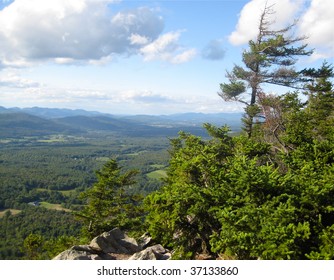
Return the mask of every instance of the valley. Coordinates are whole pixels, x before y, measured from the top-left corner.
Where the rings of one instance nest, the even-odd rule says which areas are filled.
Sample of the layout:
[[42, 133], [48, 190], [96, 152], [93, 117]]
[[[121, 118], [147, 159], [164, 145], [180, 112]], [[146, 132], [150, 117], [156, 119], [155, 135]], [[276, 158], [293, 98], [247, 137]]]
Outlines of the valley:
[[[79, 111], [39, 108], [22, 110], [6, 109], [1, 106], [0, 121], [0, 229], [0, 259], [17, 259], [24, 258], [25, 254], [21, 248], [24, 241], [30, 233], [43, 235], [46, 240], [62, 236], [77, 236], [81, 226], [71, 213], [81, 208], [82, 202], [79, 198], [80, 193], [93, 185], [96, 180], [95, 171], [100, 169], [111, 158], [116, 159], [124, 171], [135, 169], [139, 171], [135, 183], [128, 191], [132, 193], [140, 194], [144, 196], [158, 189], [162, 186], [169, 160], [169, 139], [177, 137], [179, 130], [189, 132], [206, 137], [201, 121], [201, 115], [204, 122], [214, 118], [219, 119], [218, 115], [213, 116], [197, 114], [190, 114], [175, 116], [115, 116]], [[235, 115], [229, 120], [237, 131]], [[49, 225], [55, 224], [57, 228], [53, 228]], [[79, 112], [83, 115], [74, 115]]]

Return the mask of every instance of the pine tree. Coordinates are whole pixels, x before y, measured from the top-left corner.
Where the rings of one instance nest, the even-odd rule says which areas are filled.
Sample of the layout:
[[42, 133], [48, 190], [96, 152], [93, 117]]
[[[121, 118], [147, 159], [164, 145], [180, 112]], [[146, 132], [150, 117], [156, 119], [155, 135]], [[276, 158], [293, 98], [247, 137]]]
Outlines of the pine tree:
[[[258, 105], [259, 97], [263, 91], [262, 84], [271, 84], [299, 89], [304, 88], [304, 83], [310, 80], [310, 77], [305, 76], [305, 71], [296, 71], [294, 67], [298, 57], [311, 55], [312, 51], [306, 50], [307, 44], [302, 44], [296, 47], [296, 44], [303, 41], [306, 37], [293, 37], [291, 34], [296, 25], [295, 22], [280, 30], [271, 30], [273, 23], [269, 18], [274, 13], [273, 6], [265, 6], [264, 10], [261, 15], [259, 23], [257, 38], [249, 41], [249, 50], [243, 52], [242, 59], [245, 67], [235, 65], [232, 71], [227, 73], [228, 83], [223, 83], [219, 85], [221, 90], [218, 94], [226, 101], [236, 101], [241, 102], [246, 105], [245, 111], [244, 124], [244, 128], [250, 137], [253, 131], [254, 121], [259, 115], [261, 111]], [[250, 94], [250, 100], [246, 98], [246, 94]]]
[[123, 173], [115, 160], [111, 160], [102, 167], [102, 169], [96, 172], [98, 181], [89, 189], [81, 194], [81, 198], [85, 200], [87, 203], [81, 211], [75, 214], [86, 223], [85, 234], [91, 237], [100, 234], [104, 231], [110, 230], [114, 227], [119, 227], [124, 230], [130, 230], [134, 227], [139, 227], [141, 223], [141, 216], [142, 214], [139, 205], [140, 205], [141, 197], [137, 195], [131, 195], [127, 193], [127, 188], [135, 183], [134, 177], [138, 172], [133, 170]]

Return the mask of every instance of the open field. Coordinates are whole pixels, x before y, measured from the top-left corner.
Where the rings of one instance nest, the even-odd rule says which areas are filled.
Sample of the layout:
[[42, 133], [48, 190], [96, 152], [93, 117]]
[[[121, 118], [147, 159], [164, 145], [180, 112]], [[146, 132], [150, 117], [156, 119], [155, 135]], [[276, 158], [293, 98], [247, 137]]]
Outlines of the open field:
[[55, 210], [68, 212], [72, 212], [70, 211], [72, 210], [64, 208], [60, 205], [62, 204], [54, 204], [46, 202], [41, 202], [40, 205], [42, 207], [47, 208], [45, 209]]
[[147, 174], [146, 174], [148, 178], [153, 179], [159, 179], [166, 178], [167, 176], [167, 174], [165, 170], [160, 170], [162, 169], [151, 172]]
[[62, 195], [66, 196], [70, 196], [76, 192], [76, 190], [62, 190], [64, 191], [59, 191]]
[[0, 212], [0, 218], [2, 218], [8, 210], [9, 211], [10, 211], [12, 215], [15, 215], [20, 213], [21, 211], [22, 210], [14, 209], [6, 209], [1, 211]]

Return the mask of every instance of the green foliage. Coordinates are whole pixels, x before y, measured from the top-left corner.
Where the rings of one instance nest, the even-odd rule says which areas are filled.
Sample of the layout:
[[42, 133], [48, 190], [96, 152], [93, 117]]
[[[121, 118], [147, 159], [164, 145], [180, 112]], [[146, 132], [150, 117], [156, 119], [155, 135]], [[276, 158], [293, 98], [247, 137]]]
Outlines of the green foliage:
[[[167, 173], [168, 177], [162, 190], [149, 196], [145, 200], [145, 207], [148, 212], [147, 221], [149, 226], [149, 230], [153, 237], [166, 245], [174, 248], [178, 248], [178, 252], [174, 254], [174, 258], [187, 258], [192, 257], [197, 250], [210, 246], [209, 241], [212, 229], [218, 226], [217, 219], [209, 213], [209, 209], [214, 202], [210, 196], [210, 190], [217, 176], [219, 161], [220, 156], [230, 152], [223, 147], [227, 145], [222, 141], [216, 145], [210, 145], [198, 137], [181, 132], [179, 138], [171, 140], [172, 147], [170, 152], [172, 156]], [[226, 129], [214, 129], [213, 126], [207, 125], [210, 129], [211, 134], [221, 135], [221, 140], [225, 139], [230, 142]], [[211, 165], [212, 162], [216, 162], [217, 166]]]
[[8, 211], [6, 213], [0, 220], [0, 259], [48, 259], [52, 258], [63, 250], [68, 249], [70, 246], [66, 248], [62, 247], [57, 250], [57, 245], [53, 250], [51, 246], [46, 249], [46, 245], [53, 240], [57, 240], [63, 236], [66, 237], [73, 236], [73, 238], [79, 235], [82, 224], [75, 220], [72, 214], [63, 211], [49, 210], [44, 208], [33, 206], [28, 206], [19, 213], [15, 215]]
[[[198, 137], [181, 132], [179, 138], [172, 140], [171, 159], [165, 186], [159, 191], [148, 196], [145, 200], [145, 205], [148, 212], [147, 219], [149, 230], [153, 237], [157, 239], [165, 245], [177, 248], [177, 253], [173, 256], [183, 258], [194, 257], [195, 253], [203, 251], [212, 252], [210, 242], [212, 233], [221, 231], [221, 227], [217, 209], [227, 206], [230, 201], [229, 196], [234, 199], [236, 194], [232, 190], [237, 191], [235, 187], [231, 185], [230, 170], [237, 154], [243, 163], [249, 154], [256, 158], [254, 162], [255, 166], [258, 158], [262, 158], [268, 149], [265, 145], [260, 144], [248, 145], [250, 140], [244, 137], [234, 138], [228, 135], [228, 127], [217, 128], [209, 124], [204, 124], [213, 139], [205, 141]], [[250, 183], [247, 173], [240, 177], [241, 173], [237, 173], [236, 177], [241, 180], [246, 180]], [[241, 197], [245, 190], [243, 188], [237, 198]], [[245, 162], [245, 167], [249, 166]]]
[[26, 251], [27, 258], [31, 260], [37, 259], [41, 252], [43, 242], [43, 238], [41, 235], [35, 234], [29, 234], [25, 239], [23, 243], [24, 250]]
[[313, 251], [308, 255], [306, 256], [310, 259], [319, 260], [333, 260], [334, 258], [334, 254], [333, 250], [334, 244], [334, 225], [333, 225], [329, 227], [326, 227], [323, 231], [319, 233], [320, 245], [318, 250], [317, 251]]
[[84, 234], [93, 237], [105, 231], [110, 230], [115, 227], [118, 227], [124, 230], [130, 230], [141, 225], [141, 218], [142, 214], [140, 206], [141, 197], [137, 195], [132, 195], [127, 192], [127, 188], [135, 184], [134, 176], [137, 174], [137, 171], [131, 170], [121, 174], [121, 169], [115, 160], [109, 160], [102, 168], [102, 169], [96, 172], [97, 178], [97, 182], [89, 189], [82, 193], [80, 197], [87, 203], [82, 210], [76, 213], [77, 216], [83, 220], [86, 225]]
[[239, 95], [245, 92], [246, 88], [243, 82], [241, 81], [231, 81], [229, 84], [225, 83], [220, 84], [221, 92], [225, 94], [220, 94], [220, 95], [222, 98], [227, 100], [235, 98]]
[[65, 236], [63, 235], [56, 238], [50, 238], [49, 240], [45, 240], [43, 236], [39, 234], [30, 234], [24, 239], [23, 246], [23, 251], [25, 255], [24, 259], [33, 260], [51, 259], [60, 253], [68, 249], [74, 245], [80, 243], [80, 240], [72, 236]]
[[307, 102], [301, 102], [297, 93], [288, 93], [279, 97], [263, 97], [263, 104], [266, 118], [258, 128], [257, 134], [249, 137], [241, 135], [231, 138], [226, 127], [220, 128], [205, 124], [211, 139], [207, 140], [182, 132], [179, 137], [171, 141], [171, 159], [164, 187], [159, 191], [151, 194], [144, 200], [148, 213], [146, 221], [150, 232], [155, 239], [174, 250], [174, 258], [194, 258], [196, 254], [205, 252], [215, 256], [242, 259], [333, 259], [334, 230], [334, 109], [333, 87], [330, 79], [333, 75], [329, 65], [325, 64], [320, 72], [329, 74], [316, 79], [305, 93], [308, 97]]

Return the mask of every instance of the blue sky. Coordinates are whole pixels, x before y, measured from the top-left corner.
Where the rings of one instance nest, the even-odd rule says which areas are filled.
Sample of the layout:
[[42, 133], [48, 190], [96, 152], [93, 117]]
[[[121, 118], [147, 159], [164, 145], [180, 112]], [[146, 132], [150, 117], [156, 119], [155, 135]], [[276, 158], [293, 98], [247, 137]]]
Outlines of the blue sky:
[[[259, 14], [263, 9], [265, 0], [237, 1], [218, 0], [212, 1], [170, 0], [156, 1], [84, 0], [0, 0], [0, 106], [11, 107], [44, 107], [95, 110], [115, 114], [167, 114], [185, 112], [231, 112], [243, 110], [240, 104], [224, 102], [217, 94], [220, 82], [226, 82], [225, 73], [233, 67], [234, 63], [240, 64], [242, 51], [247, 48], [247, 42], [255, 36]], [[275, 26], [279, 28], [292, 22], [294, 18], [299, 18], [296, 34], [308, 34], [307, 44], [316, 50], [313, 55], [300, 61], [298, 67], [308, 67], [320, 65], [324, 59], [333, 63], [334, 43], [333, 21], [334, 5], [333, 0], [268, 0], [269, 4], [275, 4]]]

